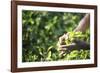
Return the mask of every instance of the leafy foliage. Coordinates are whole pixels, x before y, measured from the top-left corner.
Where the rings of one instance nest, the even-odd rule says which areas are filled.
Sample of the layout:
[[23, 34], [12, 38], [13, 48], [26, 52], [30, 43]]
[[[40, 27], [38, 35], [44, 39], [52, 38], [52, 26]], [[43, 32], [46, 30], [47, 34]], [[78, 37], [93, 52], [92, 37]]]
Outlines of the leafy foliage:
[[[78, 59], [79, 56], [83, 58], [81, 59], [86, 59], [87, 57], [85, 56], [86, 52], [89, 58], [89, 49], [88, 51], [84, 50], [78, 51], [76, 50], [70, 53], [71, 54], [66, 54], [64, 58], [62, 58], [61, 54], [60, 56], [60, 51], [58, 50], [56, 45], [58, 41], [58, 38], [62, 35], [67, 32], [73, 31], [73, 30], [78, 24], [81, 19], [84, 15], [84, 13], [79, 13], [63, 12], [59, 12], [37, 11], [23, 10], [22, 13], [22, 43], [23, 41], [22, 50], [22, 61], [24, 62], [41, 61], [50, 61], [63, 60], [65, 59], [70, 60], [74, 59], [72, 60]], [[89, 31], [85, 32], [86, 39], [89, 43], [89, 38], [88, 34], [86, 34], [87, 33], [89, 33]], [[78, 54], [82, 53], [81, 54], [81, 55]]]

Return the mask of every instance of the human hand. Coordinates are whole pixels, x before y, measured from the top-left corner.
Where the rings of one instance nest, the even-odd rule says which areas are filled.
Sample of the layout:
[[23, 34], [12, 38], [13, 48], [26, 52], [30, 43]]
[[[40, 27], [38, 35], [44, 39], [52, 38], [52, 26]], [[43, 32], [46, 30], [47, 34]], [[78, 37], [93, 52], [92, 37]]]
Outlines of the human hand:
[[90, 48], [90, 47], [89, 43], [86, 42], [82, 40], [78, 39], [74, 39], [71, 43], [71, 44], [66, 45], [65, 40], [68, 40], [70, 36], [69, 37], [69, 33], [65, 34], [64, 35], [60, 37], [57, 45], [59, 49], [59, 50], [64, 52], [65, 51], [71, 51], [77, 49], [75, 50], [85, 49], [83, 50], [88, 49]]
[[59, 40], [57, 44], [57, 45], [59, 49], [59, 50], [63, 50], [67, 48], [63, 48], [66, 46], [65, 40], [68, 39], [68, 33], [67, 33], [65, 34], [60, 37], [59, 36]]

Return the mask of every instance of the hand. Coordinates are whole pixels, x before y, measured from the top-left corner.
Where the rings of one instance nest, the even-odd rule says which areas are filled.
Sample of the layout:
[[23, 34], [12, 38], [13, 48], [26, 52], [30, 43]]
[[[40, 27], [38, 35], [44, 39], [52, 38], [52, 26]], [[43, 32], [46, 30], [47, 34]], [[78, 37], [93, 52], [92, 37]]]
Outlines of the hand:
[[[64, 46], [66, 46], [65, 40], [68, 38], [68, 33], [65, 34], [60, 37], [59, 36], [59, 40], [57, 44], [57, 45], [60, 50], [64, 50], [65, 49]], [[62, 47], [63, 47], [63, 48], [62, 49]]]
[[90, 49], [90, 47], [89, 43], [86, 42], [78, 39], [73, 40], [73, 44], [72, 42], [71, 44], [67, 46], [65, 43], [65, 40], [68, 39], [68, 34], [65, 34], [59, 38], [59, 41], [57, 45], [58, 45], [59, 50], [64, 52], [65, 51], [71, 51], [77, 49], [75, 50], [85, 49], [83, 50]]

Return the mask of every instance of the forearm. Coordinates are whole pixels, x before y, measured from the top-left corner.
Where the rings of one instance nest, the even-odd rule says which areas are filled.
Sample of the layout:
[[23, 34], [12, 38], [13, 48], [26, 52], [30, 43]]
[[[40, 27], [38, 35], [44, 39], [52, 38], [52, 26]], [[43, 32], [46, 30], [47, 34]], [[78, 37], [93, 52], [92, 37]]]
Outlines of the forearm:
[[86, 14], [83, 19], [79, 22], [79, 24], [74, 31], [76, 32], [77, 31], [85, 32], [86, 30], [90, 25], [90, 15], [88, 14]]

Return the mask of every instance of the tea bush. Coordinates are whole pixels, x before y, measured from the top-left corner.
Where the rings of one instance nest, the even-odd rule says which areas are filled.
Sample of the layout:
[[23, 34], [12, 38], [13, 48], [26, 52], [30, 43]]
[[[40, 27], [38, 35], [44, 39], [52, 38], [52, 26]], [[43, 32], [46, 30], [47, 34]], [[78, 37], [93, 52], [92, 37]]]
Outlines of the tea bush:
[[[58, 38], [62, 35], [67, 32], [72, 32], [74, 35], [73, 29], [75, 29], [75, 26], [76, 28], [79, 22], [83, 17], [86, 14], [82, 13], [78, 13], [64, 12], [59, 12], [37, 11], [23, 10], [22, 13], [22, 45], [23, 43], [22, 48], [22, 61], [25, 62], [42, 61], [49, 61], [66, 60], [72, 60], [85, 59], [89, 59], [90, 56], [89, 55], [90, 51], [88, 50], [83, 50], [77, 51], [79, 50], [74, 50], [71, 52], [67, 54], [68, 53], [66, 53], [63, 58], [60, 54], [60, 52], [57, 47]], [[85, 41], [89, 42], [90, 38], [89, 40], [89, 33], [90, 33], [88, 29], [84, 34], [86, 37], [82, 39], [85, 39]], [[81, 35], [79, 32], [78, 34], [81, 36]], [[72, 39], [72, 37], [69, 38]]]

